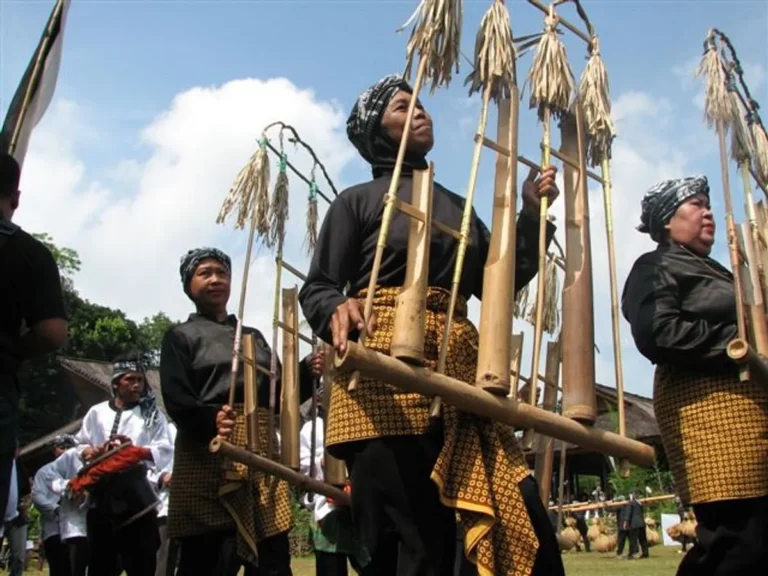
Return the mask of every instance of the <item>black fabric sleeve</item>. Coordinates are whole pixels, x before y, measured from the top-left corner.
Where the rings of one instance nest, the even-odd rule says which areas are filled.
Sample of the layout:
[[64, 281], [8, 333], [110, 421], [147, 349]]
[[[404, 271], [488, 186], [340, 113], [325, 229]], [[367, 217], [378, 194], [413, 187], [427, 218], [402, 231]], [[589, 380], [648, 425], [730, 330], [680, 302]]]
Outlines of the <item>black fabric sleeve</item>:
[[624, 316], [630, 324], [633, 337], [638, 350], [654, 364], [667, 364], [701, 368], [707, 365], [721, 365], [727, 362], [726, 345], [738, 335], [736, 323], [712, 323], [701, 319], [683, 318], [680, 308], [680, 288], [673, 274], [662, 264], [637, 262], [632, 270], [626, 282], [622, 303]]
[[311, 355], [304, 358], [299, 364], [299, 377], [300, 399], [300, 403], [304, 403], [308, 399], [312, 397], [314, 375], [313, 377], [309, 362], [311, 358]]
[[343, 292], [346, 285], [358, 265], [358, 252], [360, 244], [358, 219], [345, 196], [340, 196], [333, 201], [323, 221], [307, 277], [299, 293], [299, 299], [304, 315], [314, 332], [319, 338], [328, 343], [332, 342], [330, 321], [335, 309], [347, 299]]
[[22, 296], [23, 308], [23, 316], [27, 326], [31, 327], [45, 320], [54, 319], [67, 319], [63, 298], [59, 270], [53, 256], [44, 244], [31, 237], [28, 237], [26, 256], [28, 284], [24, 288], [24, 292]]
[[201, 441], [206, 442], [217, 434], [215, 420], [219, 407], [203, 404], [197, 391], [193, 385], [191, 374], [192, 358], [188, 343], [184, 337], [172, 329], [165, 334], [161, 348], [160, 372], [161, 388], [164, 404], [169, 416], [184, 434]]
[[[515, 281], [515, 295], [523, 288], [536, 276], [538, 269], [539, 222], [521, 212], [518, 218], [516, 228]], [[482, 221], [477, 219], [480, 262], [479, 271], [476, 275], [473, 295], [482, 300], [483, 280], [483, 269], [489, 253], [491, 233]], [[556, 226], [547, 220], [546, 245], [548, 248], [556, 232]]]

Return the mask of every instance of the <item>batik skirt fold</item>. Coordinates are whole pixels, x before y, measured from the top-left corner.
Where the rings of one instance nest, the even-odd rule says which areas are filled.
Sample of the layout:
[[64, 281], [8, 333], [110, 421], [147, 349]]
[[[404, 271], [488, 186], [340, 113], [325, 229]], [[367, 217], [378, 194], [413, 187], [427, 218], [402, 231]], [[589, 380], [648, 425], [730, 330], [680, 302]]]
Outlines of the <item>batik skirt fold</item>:
[[[511, 428], [443, 405], [444, 444], [432, 473], [432, 479], [438, 487], [442, 503], [457, 510], [464, 539], [464, 551], [468, 559], [477, 565], [480, 576], [526, 576], [531, 574], [539, 545], [518, 485], [530, 472]], [[363, 377], [354, 391], [348, 392], [349, 374], [339, 374], [332, 388], [326, 444], [332, 454], [343, 458], [345, 443], [388, 436], [425, 434], [430, 426], [431, 397], [405, 392], [385, 382]], [[477, 361], [478, 332], [466, 316], [466, 302], [458, 302], [450, 333], [445, 375], [467, 383], [474, 383]], [[443, 289], [429, 288], [426, 306], [425, 366], [435, 370], [450, 294]], [[374, 305], [377, 321], [377, 330], [366, 338], [366, 347], [389, 355], [394, 323], [395, 302], [400, 288], [378, 288], [375, 294]], [[365, 291], [356, 297], [365, 298]]]
[[654, 387], [654, 410], [665, 450], [677, 491], [684, 503], [688, 505], [735, 499], [755, 498], [768, 495], [768, 388], [753, 381], [741, 382], [737, 373], [711, 374], [665, 366], [656, 368]]
[[[237, 551], [239, 556], [253, 565], [258, 566], [257, 543], [267, 538], [290, 530], [292, 526], [292, 513], [290, 503], [290, 490], [287, 482], [231, 461], [218, 454], [211, 454], [207, 447], [184, 438], [181, 433], [177, 436], [174, 466], [173, 489], [169, 498], [168, 531], [170, 537], [179, 538], [235, 528], [237, 532]], [[240, 447], [246, 447], [245, 419], [242, 405], [236, 405], [237, 420], [230, 442]], [[269, 413], [266, 409], [259, 408], [259, 434], [261, 447], [267, 447]], [[279, 447], [276, 433], [273, 437], [273, 446]], [[267, 456], [264, 450], [260, 455]]]

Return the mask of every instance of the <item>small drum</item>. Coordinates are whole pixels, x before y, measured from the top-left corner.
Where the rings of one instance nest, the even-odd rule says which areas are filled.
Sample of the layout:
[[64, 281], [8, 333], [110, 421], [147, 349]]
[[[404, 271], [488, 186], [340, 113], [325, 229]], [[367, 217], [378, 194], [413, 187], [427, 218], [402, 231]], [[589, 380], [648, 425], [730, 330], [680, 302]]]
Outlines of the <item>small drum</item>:
[[147, 470], [141, 461], [125, 457], [132, 446], [129, 442], [109, 450], [84, 466], [78, 474], [78, 478], [91, 474], [98, 478], [95, 484], [88, 489], [95, 509], [109, 519], [115, 530], [125, 527], [145, 515], [155, 510], [159, 503], [157, 496], [147, 477]]

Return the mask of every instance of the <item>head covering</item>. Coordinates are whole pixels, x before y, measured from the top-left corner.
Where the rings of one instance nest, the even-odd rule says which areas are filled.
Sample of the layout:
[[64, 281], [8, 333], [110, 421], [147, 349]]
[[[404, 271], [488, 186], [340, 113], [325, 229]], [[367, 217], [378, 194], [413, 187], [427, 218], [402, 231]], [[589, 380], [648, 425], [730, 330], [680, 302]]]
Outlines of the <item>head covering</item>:
[[204, 260], [209, 259], [213, 259], [218, 261], [226, 268], [227, 272], [231, 273], [231, 260], [229, 256], [220, 250], [209, 247], [200, 248], [189, 250], [181, 259], [179, 271], [184, 290], [188, 293], [190, 281], [200, 263]]
[[[381, 79], [362, 93], [355, 102], [347, 121], [347, 136], [363, 158], [372, 166], [375, 176], [383, 169], [394, 166], [397, 154], [399, 143], [394, 143], [381, 131], [381, 120], [390, 101], [400, 89], [412, 93], [412, 87], [399, 75], [391, 74]], [[422, 158], [407, 158], [406, 165], [421, 168], [426, 167], [426, 161]]]
[[113, 395], [116, 395], [117, 384], [120, 378], [130, 373], [139, 373], [144, 377], [145, 383], [139, 402], [140, 411], [145, 423], [146, 428], [151, 429], [154, 425], [157, 419], [157, 415], [156, 398], [154, 392], [149, 385], [146, 374], [148, 368], [146, 362], [138, 356], [134, 359], [121, 359], [114, 362], [111, 382]]
[[71, 448], [77, 445], [77, 442], [73, 435], [66, 434], [62, 434], [56, 436], [51, 443], [54, 448]]
[[709, 197], [709, 187], [707, 178], [703, 174], [690, 177], [663, 181], [656, 184], [647, 191], [641, 203], [641, 224], [636, 228], [641, 232], [649, 234], [654, 241], [659, 242], [663, 239], [666, 225], [671, 219], [681, 204], [691, 197], [697, 194], [703, 194]]

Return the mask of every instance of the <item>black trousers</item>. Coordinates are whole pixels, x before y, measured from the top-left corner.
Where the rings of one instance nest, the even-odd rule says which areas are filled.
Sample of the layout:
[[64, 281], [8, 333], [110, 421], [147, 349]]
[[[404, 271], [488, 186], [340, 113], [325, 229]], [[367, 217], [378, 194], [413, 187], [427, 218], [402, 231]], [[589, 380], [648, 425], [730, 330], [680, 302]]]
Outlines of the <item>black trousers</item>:
[[590, 542], [588, 536], [588, 530], [585, 518], [581, 516], [574, 516], [576, 521], [576, 525], [577, 529], [581, 536], [586, 550], [588, 553], [590, 550]]
[[157, 553], [157, 563], [155, 576], [174, 576], [178, 562], [178, 544], [176, 540], [168, 537], [167, 530], [167, 517], [163, 516], [162, 518], [158, 518], [158, 529], [160, 540], [160, 544]]
[[64, 542], [71, 576], [85, 576], [88, 566], [90, 557], [88, 541], [87, 537], [77, 537], [68, 539]]
[[319, 551], [315, 551], [315, 556], [316, 576], [348, 576], [348, 557], [344, 554], [332, 553]]
[[243, 565], [245, 567], [244, 576], [292, 576], [289, 540], [287, 531], [263, 540], [257, 544], [258, 560], [259, 564], [258, 569], [246, 563], [237, 556], [236, 532], [232, 531], [221, 531], [212, 533], [181, 538], [178, 540], [180, 548], [180, 561], [176, 576], [236, 576]]
[[[373, 561], [360, 572], [365, 576], [443, 576], [453, 574], [469, 575], [477, 573], [476, 567], [464, 559], [463, 546], [458, 542], [455, 512], [440, 502], [437, 486], [429, 478], [442, 446], [443, 431], [437, 429], [421, 436], [387, 437], [357, 442], [347, 447], [346, 461], [351, 476], [352, 517], [362, 544], [366, 547]], [[547, 513], [540, 500], [535, 480], [529, 477], [520, 484], [523, 497], [540, 544], [534, 569], [535, 576], [557, 576], [564, 573], [560, 552]]]
[[156, 567], [156, 553], [159, 546], [159, 539], [156, 514], [151, 512], [141, 517], [127, 526], [115, 532], [108, 518], [95, 509], [90, 509], [87, 516], [87, 528], [90, 557], [88, 573], [93, 575], [118, 576], [121, 565], [127, 576], [154, 576]]
[[630, 540], [630, 549], [629, 554], [631, 554], [632, 550], [630, 534], [630, 530], [618, 530], [617, 548], [616, 552], [617, 556], [621, 556], [623, 552], [627, 540]]
[[632, 528], [630, 531], [630, 542], [629, 555], [636, 555], [641, 551], [643, 557], [648, 557], [649, 553], [649, 549], [647, 539], [645, 525], [641, 528]]
[[697, 541], [682, 560], [677, 572], [678, 576], [738, 576], [764, 573], [768, 564], [768, 496], [754, 499], [731, 500], [697, 505], [693, 506], [697, 522]]
[[71, 572], [69, 562], [69, 558], [66, 546], [61, 540], [59, 535], [55, 535], [45, 539], [43, 542], [45, 557], [49, 567], [49, 576], [70, 576]]

